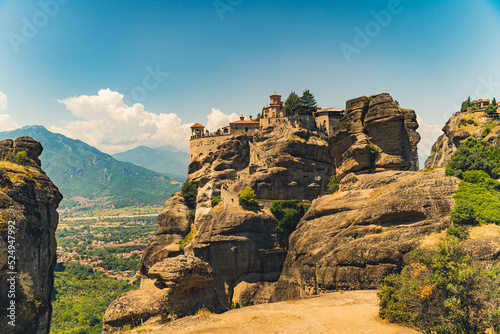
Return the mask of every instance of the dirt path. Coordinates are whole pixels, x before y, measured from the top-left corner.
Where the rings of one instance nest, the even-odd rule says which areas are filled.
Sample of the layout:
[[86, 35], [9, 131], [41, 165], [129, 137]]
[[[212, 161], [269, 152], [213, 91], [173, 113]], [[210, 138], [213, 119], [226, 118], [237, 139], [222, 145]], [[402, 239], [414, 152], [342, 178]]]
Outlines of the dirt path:
[[195, 316], [179, 319], [161, 327], [149, 327], [145, 324], [142, 328], [156, 334], [172, 333], [195, 334], [218, 334], [241, 333], [247, 334], [276, 333], [282, 334], [295, 333], [305, 334], [338, 333], [402, 334], [419, 333], [414, 330], [386, 322], [378, 317], [378, 300], [375, 291], [351, 291], [343, 293], [333, 293], [296, 301], [290, 301], [278, 303], [258, 305], [230, 311], [223, 314], [210, 316]]

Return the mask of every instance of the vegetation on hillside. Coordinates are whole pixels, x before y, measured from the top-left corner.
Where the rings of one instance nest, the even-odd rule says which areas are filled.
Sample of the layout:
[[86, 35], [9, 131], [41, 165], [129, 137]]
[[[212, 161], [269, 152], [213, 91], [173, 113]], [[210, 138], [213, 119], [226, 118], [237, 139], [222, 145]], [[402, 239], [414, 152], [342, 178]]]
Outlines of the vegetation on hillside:
[[455, 208], [451, 213], [451, 217], [455, 224], [464, 225], [470, 225], [478, 223], [500, 223], [500, 183], [496, 180], [500, 175], [500, 148], [487, 146], [486, 142], [470, 137], [466, 141], [453, 155], [446, 170], [446, 175], [453, 175], [459, 177], [462, 181], [454, 196], [456, 203]]
[[214, 207], [218, 205], [221, 201], [222, 200], [220, 195], [215, 197], [211, 200], [211, 207]]
[[251, 187], [247, 187], [241, 192], [239, 196], [241, 206], [242, 205], [248, 207], [258, 207], [258, 203], [256, 195], [254, 191]]
[[274, 201], [270, 209], [274, 216], [276, 223], [276, 233], [279, 240], [287, 245], [288, 238], [292, 232], [296, 229], [298, 223], [306, 213], [310, 207], [309, 205], [299, 204], [299, 201]]
[[92, 271], [90, 267], [84, 266], [74, 263], [68, 263], [63, 270], [55, 273], [55, 278], [52, 298], [53, 312], [51, 327], [51, 333], [56, 334], [98, 334], [102, 332], [102, 319], [106, 310], [110, 303], [120, 295], [131, 290], [138, 289], [139, 283], [132, 285], [127, 282], [108, 277], [101, 273]]
[[194, 209], [196, 206], [196, 201], [198, 188], [196, 184], [193, 182], [185, 182], [182, 187], [181, 194], [185, 200], [186, 205], [191, 209]]
[[380, 299], [380, 316], [392, 322], [409, 325], [427, 333], [485, 333], [487, 328], [493, 328], [497, 333], [500, 329], [500, 265], [496, 265], [491, 271], [483, 269], [465, 253], [464, 249], [459, 240], [451, 235], [440, 242], [436, 249], [416, 249], [410, 253], [410, 263], [405, 266], [400, 275], [390, 275], [385, 279], [378, 295]]
[[4, 161], [8, 161], [16, 164], [25, 165], [28, 161], [28, 159], [27, 152], [23, 151], [20, 151], [16, 153], [12, 152], [8, 153], [3, 159]]
[[446, 174], [455, 176], [461, 178], [461, 174], [465, 171], [480, 170], [485, 172], [493, 178], [497, 179], [500, 175], [500, 148], [488, 146], [486, 142], [482, 140], [478, 140], [470, 136], [457, 150], [452, 156], [446, 169]]
[[329, 178], [329, 182], [327, 186], [327, 194], [332, 194], [338, 191], [339, 189], [339, 182], [335, 174], [334, 174]]
[[429, 333], [482, 333], [492, 329], [496, 332], [500, 332], [500, 264], [495, 265], [491, 270], [484, 269], [465, 252], [461, 241], [469, 237], [469, 226], [480, 224], [500, 224], [500, 183], [495, 179], [499, 177], [500, 165], [500, 148], [487, 146], [486, 142], [471, 137], [452, 155], [445, 173], [462, 179], [455, 196], [455, 208], [449, 213], [454, 225], [448, 228], [447, 237], [440, 242], [436, 248], [428, 249], [417, 248], [410, 253], [409, 262], [403, 269], [400, 275], [390, 275], [384, 281], [379, 292], [380, 304], [380, 316], [391, 321], [412, 326]]

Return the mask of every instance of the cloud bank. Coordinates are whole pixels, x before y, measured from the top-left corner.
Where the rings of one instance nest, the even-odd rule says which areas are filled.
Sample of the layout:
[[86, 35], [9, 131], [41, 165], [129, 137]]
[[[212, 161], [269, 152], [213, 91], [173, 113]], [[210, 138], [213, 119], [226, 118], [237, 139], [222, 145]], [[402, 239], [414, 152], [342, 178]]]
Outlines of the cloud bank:
[[[8, 131], [16, 129], [20, 127], [18, 123], [13, 120], [9, 114], [0, 114], [0, 131]], [[0, 91], [0, 111], [3, 111], [7, 109], [8, 103], [8, 99], [6, 94]]]
[[[123, 101], [124, 95], [109, 89], [102, 89], [95, 95], [90, 96], [84, 95], [58, 100], [80, 120], [67, 122], [61, 127], [55, 126], [49, 127], [50, 131], [60, 133], [69, 137], [81, 140], [103, 151], [111, 154], [128, 150], [141, 145], [156, 147], [168, 144], [173, 145], [182, 150], [188, 150], [191, 133], [190, 127], [192, 123], [183, 123], [176, 113], [165, 113], [157, 114], [146, 111], [143, 105], [139, 103], [129, 106]], [[212, 109], [212, 113], [207, 116], [208, 121], [207, 127], [210, 131], [215, 131], [238, 117], [236, 114], [227, 115], [216, 109]]]
[[231, 122], [239, 120], [239, 116], [235, 113], [228, 115], [217, 109], [213, 108], [212, 107], [212, 112], [207, 117], [208, 120], [206, 128], [211, 132], [214, 132], [223, 127], [228, 125]]
[[443, 134], [442, 125], [438, 125], [425, 123], [421, 117], [417, 115], [417, 120], [419, 124], [417, 131], [421, 136], [421, 140], [418, 146], [418, 156], [428, 156], [430, 153], [433, 145], [441, 134]]

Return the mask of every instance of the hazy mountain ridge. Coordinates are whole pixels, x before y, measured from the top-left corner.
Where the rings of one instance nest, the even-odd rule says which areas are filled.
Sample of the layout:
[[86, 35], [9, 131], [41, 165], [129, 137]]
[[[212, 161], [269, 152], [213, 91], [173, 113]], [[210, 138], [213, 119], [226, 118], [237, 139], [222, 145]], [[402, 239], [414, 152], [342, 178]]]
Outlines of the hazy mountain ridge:
[[91, 203], [102, 205], [112, 205], [118, 207], [139, 204], [161, 204], [163, 198], [180, 189], [181, 181], [177, 179], [135, 165], [131, 163], [118, 161], [111, 156], [79, 140], [71, 139], [63, 135], [52, 133], [42, 126], [34, 125], [7, 132], [0, 132], [0, 139], [13, 138], [24, 136], [29, 136], [40, 142], [44, 149], [40, 158], [43, 168], [64, 195], [65, 200], [61, 203], [61, 207], [68, 207], [79, 204], [84, 205]]
[[120, 161], [129, 162], [160, 173], [179, 178], [185, 178], [190, 160], [189, 153], [177, 150], [173, 145], [166, 145], [159, 147], [153, 148], [141, 145], [133, 149], [123, 152], [113, 154], [112, 157]]

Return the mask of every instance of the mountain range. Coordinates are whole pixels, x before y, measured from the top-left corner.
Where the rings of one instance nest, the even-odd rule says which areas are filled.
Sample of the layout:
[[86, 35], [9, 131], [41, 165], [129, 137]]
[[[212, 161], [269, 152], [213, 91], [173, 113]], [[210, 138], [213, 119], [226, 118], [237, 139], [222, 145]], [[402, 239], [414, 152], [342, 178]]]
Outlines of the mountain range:
[[186, 178], [188, 167], [191, 158], [187, 152], [179, 151], [172, 145], [165, 145], [157, 148], [152, 148], [145, 146], [139, 146], [130, 150], [112, 155], [116, 160], [128, 162], [163, 174], [170, 175], [181, 178]]
[[52, 133], [43, 126], [33, 125], [10, 131], [0, 132], [0, 140], [9, 138], [13, 139], [23, 136], [29, 136], [41, 143], [44, 151], [40, 157], [43, 169], [60, 190], [64, 197], [59, 208], [64, 209], [93, 206], [123, 207], [132, 205], [163, 204], [164, 200], [182, 187], [182, 179], [160, 173], [126, 162], [119, 161], [107, 154], [79, 140], [75, 140], [60, 134]]

